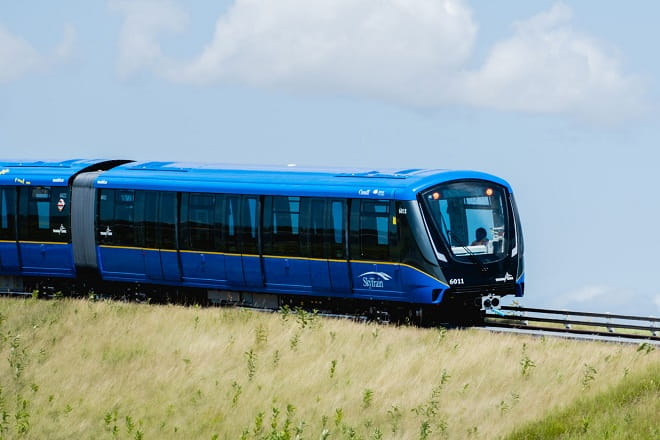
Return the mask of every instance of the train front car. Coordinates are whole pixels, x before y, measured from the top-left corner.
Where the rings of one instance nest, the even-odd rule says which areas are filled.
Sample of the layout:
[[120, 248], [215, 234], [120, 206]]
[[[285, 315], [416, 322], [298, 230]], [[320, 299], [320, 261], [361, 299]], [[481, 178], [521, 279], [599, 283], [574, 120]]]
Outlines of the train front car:
[[480, 321], [485, 310], [499, 307], [502, 297], [510, 295], [524, 296], [524, 272], [522, 231], [516, 206], [510, 186], [502, 180], [491, 176], [469, 172], [462, 178], [434, 185], [418, 193], [418, 201], [422, 209], [426, 226], [436, 253], [439, 265], [450, 287], [443, 294], [441, 310], [443, 317], [464, 322]]

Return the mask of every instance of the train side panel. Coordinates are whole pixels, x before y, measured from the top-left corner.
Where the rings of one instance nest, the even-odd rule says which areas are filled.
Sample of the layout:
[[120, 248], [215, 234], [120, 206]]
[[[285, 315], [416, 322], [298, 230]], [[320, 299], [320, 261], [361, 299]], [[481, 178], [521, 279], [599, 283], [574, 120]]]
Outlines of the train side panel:
[[[418, 241], [427, 239], [413, 235], [408, 217], [416, 202], [387, 199], [284, 196], [259, 196], [204, 192], [176, 193], [163, 191], [105, 188], [99, 190], [99, 207], [97, 231], [99, 267], [103, 280], [163, 284], [216, 289], [350, 298], [386, 301], [431, 303], [440, 301], [442, 289], [441, 275], [425, 275]], [[427, 262], [425, 270], [437, 271], [437, 265]]]
[[72, 248], [70, 244], [58, 243], [30, 243], [20, 242], [20, 253], [22, 257], [22, 274], [28, 276], [51, 277], [64, 277], [73, 278], [76, 272], [75, 271]]
[[97, 255], [99, 263], [99, 269], [104, 279], [114, 281], [139, 282], [144, 282], [148, 280], [146, 273], [144, 261], [144, 255], [145, 251], [141, 248], [133, 248], [113, 246], [99, 246]]
[[226, 257], [223, 253], [209, 252], [180, 251], [179, 256], [181, 262], [182, 278], [184, 281], [193, 285], [214, 285], [218, 288], [226, 287], [227, 283]]
[[0, 243], [0, 274], [9, 275], [18, 275], [21, 271], [19, 256], [18, 246], [16, 241], [2, 240]]

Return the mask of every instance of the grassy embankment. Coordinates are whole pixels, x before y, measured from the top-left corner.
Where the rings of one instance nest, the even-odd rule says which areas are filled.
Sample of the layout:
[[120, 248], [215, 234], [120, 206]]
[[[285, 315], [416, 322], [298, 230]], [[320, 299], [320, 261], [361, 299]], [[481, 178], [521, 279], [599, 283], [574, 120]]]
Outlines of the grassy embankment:
[[107, 303], [67, 300], [45, 301], [0, 299], [0, 438], [111, 438], [296, 439], [372, 439], [501, 438], [531, 422], [540, 421], [519, 432], [518, 438], [545, 438], [551, 434], [601, 439], [606, 431], [614, 438], [655, 438], [658, 433], [660, 354], [649, 345], [634, 346], [491, 334], [475, 330], [457, 331], [389, 327], [315, 318], [307, 313], [265, 314], [244, 310]]

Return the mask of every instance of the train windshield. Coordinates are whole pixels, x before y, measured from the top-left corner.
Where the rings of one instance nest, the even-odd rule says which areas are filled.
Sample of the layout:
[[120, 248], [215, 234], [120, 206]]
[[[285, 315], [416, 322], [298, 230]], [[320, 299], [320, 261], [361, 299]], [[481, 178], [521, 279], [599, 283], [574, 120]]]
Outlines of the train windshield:
[[[461, 260], [478, 258], [484, 262], [496, 261], [505, 257], [511, 245], [508, 240], [516, 234], [510, 230], [509, 210], [507, 208], [507, 192], [505, 188], [492, 182], [478, 181], [460, 181], [439, 185], [423, 193], [422, 197], [432, 220], [432, 225], [439, 234], [454, 256]], [[445, 247], [439, 244], [438, 249]]]

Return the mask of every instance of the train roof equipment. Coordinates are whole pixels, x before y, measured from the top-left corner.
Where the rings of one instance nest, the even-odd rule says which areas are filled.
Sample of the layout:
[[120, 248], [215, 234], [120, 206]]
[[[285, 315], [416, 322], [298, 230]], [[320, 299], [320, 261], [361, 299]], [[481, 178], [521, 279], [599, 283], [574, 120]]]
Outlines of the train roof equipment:
[[491, 181], [501, 184], [511, 193], [511, 188], [507, 182], [497, 176], [475, 171], [432, 169], [388, 169], [378, 170], [359, 168], [310, 168], [294, 166], [261, 166], [167, 162], [131, 162], [111, 169], [100, 175], [96, 181], [96, 188], [161, 190], [166, 191], [217, 192], [243, 194], [315, 196], [413, 200], [419, 191], [442, 182], [463, 179], [478, 179]]
[[8, 161], [0, 160], [0, 185], [7, 185], [11, 186], [20, 185], [47, 186], [66, 186], [71, 183], [71, 179], [82, 172], [106, 170], [120, 164], [129, 162], [125, 160], [89, 159], [74, 159], [62, 161], [45, 161], [28, 159], [30, 160], [12, 160]]

